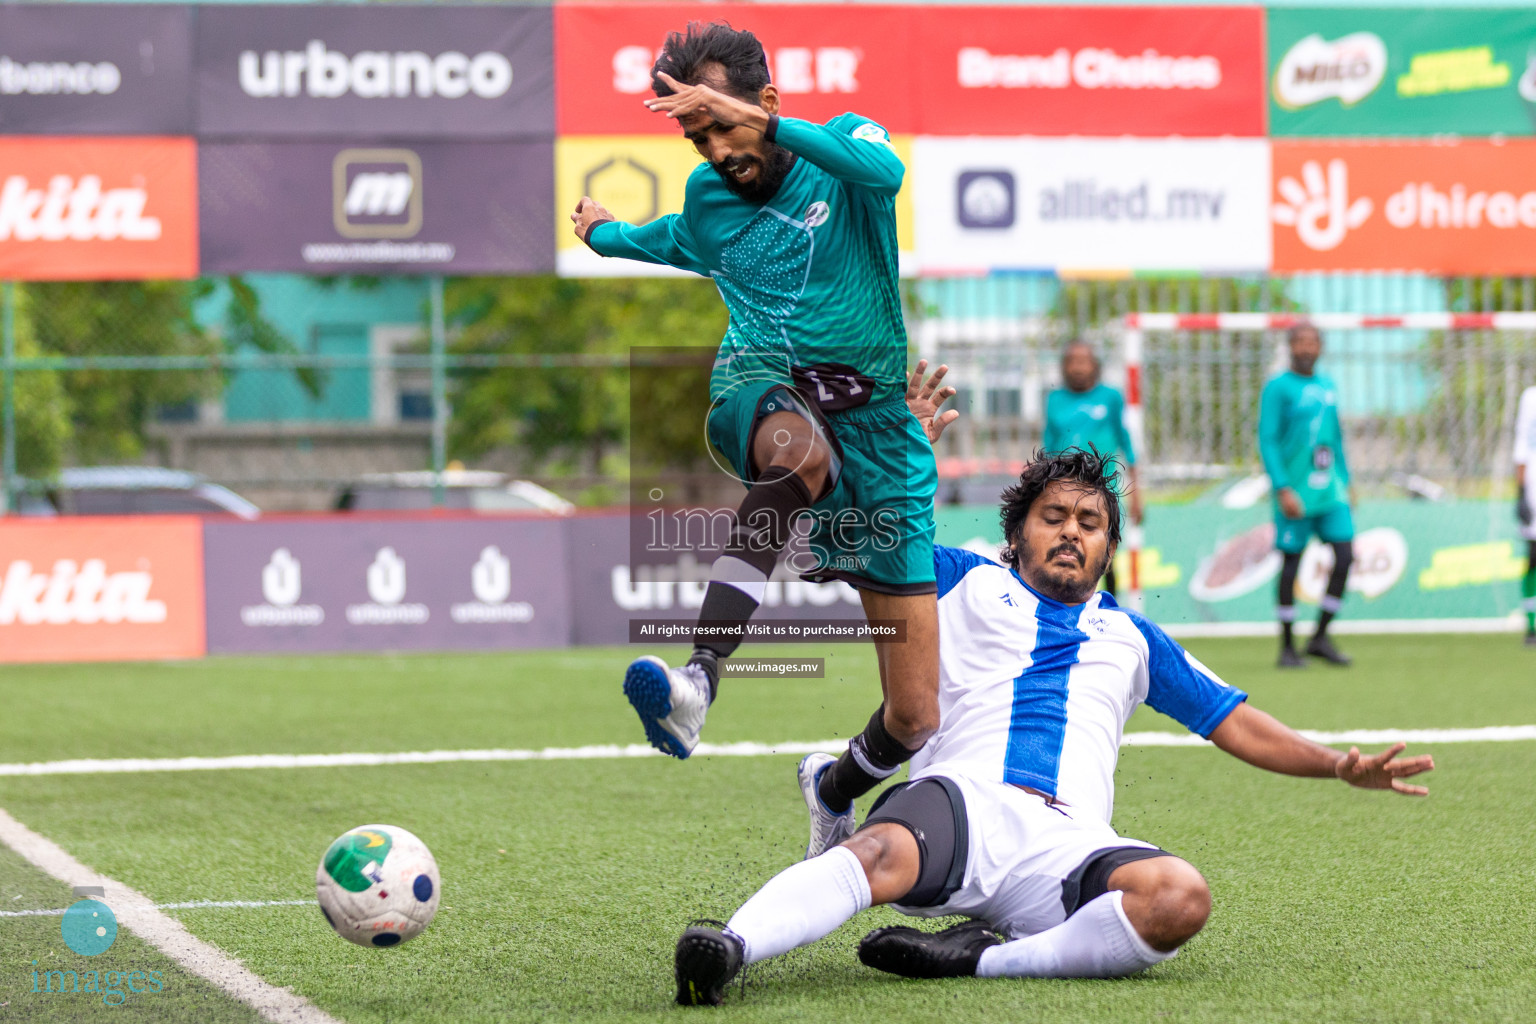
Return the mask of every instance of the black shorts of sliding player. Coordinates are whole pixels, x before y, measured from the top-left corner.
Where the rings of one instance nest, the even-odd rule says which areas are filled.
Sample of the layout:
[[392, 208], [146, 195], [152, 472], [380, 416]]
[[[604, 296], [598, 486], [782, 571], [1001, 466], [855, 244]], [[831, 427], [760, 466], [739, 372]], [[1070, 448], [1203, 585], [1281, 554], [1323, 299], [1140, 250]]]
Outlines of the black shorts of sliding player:
[[1108, 891], [1108, 880], [1115, 870], [1124, 865], [1143, 860], [1174, 855], [1158, 848], [1134, 846], [1108, 848], [1095, 852], [1062, 881], [1062, 902], [1066, 916], [1070, 917], [1080, 908]]
[[893, 822], [905, 826], [916, 840], [920, 859], [918, 878], [907, 894], [893, 902], [908, 907], [929, 907], [942, 905], [962, 886], [968, 859], [968, 827], [963, 796], [954, 782], [941, 776], [892, 786], [878, 798], [860, 831], [883, 822]]

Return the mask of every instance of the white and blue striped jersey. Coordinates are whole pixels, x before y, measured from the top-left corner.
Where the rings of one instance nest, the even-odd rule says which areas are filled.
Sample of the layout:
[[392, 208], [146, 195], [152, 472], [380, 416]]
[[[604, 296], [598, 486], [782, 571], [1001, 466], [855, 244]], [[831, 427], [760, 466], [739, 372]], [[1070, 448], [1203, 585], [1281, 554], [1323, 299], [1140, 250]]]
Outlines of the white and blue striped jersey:
[[946, 774], [1026, 786], [1057, 798], [1077, 815], [1090, 815], [1108, 824], [1113, 809], [1114, 775], [1124, 726], [1136, 707], [1144, 702], [1206, 738], [1247, 695], [1221, 681], [1162, 630], [1142, 616], [1117, 606], [1111, 596], [1100, 592], [1080, 606], [1066, 606], [1031, 589], [1014, 570], [962, 549], [935, 547], [940, 644], [940, 729], [911, 761], [912, 777]]

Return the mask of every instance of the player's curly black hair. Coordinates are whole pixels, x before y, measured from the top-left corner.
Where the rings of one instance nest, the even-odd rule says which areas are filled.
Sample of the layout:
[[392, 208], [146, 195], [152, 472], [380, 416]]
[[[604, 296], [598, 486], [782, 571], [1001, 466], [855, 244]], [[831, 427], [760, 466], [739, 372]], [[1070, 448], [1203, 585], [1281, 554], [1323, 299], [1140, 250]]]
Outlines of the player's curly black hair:
[[706, 23], [695, 21], [688, 23], [684, 32], [669, 33], [652, 71], [652, 85], [656, 96], [672, 95], [673, 90], [658, 77], [663, 72], [683, 84], [698, 84], [706, 65], [717, 63], [724, 69], [727, 93], [748, 102], [757, 103], [762, 89], [771, 82], [764, 48], [752, 32], [734, 29], [724, 22]]
[[1087, 449], [1071, 448], [1049, 455], [1037, 449], [1016, 484], [1005, 489], [1002, 494], [1001, 520], [1005, 541], [1002, 557], [1005, 564], [1014, 565], [1018, 561], [1013, 541], [1034, 502], [1051, 482], [1066, 481], [1097, 490], [1104, 496], [1107, 516], [1107, 534], [1111, 543], [1118, 545], [1121, 539], [1122, 513], [1119, 497], [1112, 482], [1121, 465], [1113, 455], [1102, 454], [1091, 444]]

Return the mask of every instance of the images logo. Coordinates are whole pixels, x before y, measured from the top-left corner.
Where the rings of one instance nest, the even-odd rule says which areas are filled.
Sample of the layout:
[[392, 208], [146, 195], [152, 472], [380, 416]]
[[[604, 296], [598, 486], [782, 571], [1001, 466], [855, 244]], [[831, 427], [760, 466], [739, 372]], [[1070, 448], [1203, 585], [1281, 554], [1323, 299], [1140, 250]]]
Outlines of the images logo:
[[1275, 101], [1283, 108], [1296, 109], [1336, 97], [1345, 106], [1352, 106], [1369, 96], [1383, 81], [1387, 65], [1387, 49], [1381, 37], [1369, 32], [1355, 32], [1332, 42], [1325, 41], [1319, 34], [1308, 35], [1293, 45], [1276, 66], [1272, 86]]
[[1013, 226], [1016, 218], [1015, 206], [1016, 186], [1014, 175], [1008, 170], [963, 171], [957, 181], [957, 219], [962, 227], [974, 229], [1005, 229]]
[[1326, 175], [1317, 161], [1309, 160], [1302, 165], [1302, 182], [1286, 175], [1277, 182], [1277, 188], [1283, 200], [1272, 207], [1272, 218], [1275, 223], [1295, 228], [1302, 243], [1315, 251], [1328, 251], [1337, 247], [1351, 229], [1361, 226], [1372, 213], [1374, 203], [1366, 196], [1350, 202], [1348, 196], [1348, 169], [1344, 160], [1335, 158], [1328, 162]]
[[[107, 951], [116, 940], [118, 925], [114, 914], [106, 904], [97, 899], [87, 898], [78, 901], [65, 910], [61, 923], [61, 931], [64, 942], [74, 952], [82, 956], [95, 956]], [[101, 887], [78, 887], [75, 895], [102, 895]]]
[[419, 156], [410, 149], [345, 149], [333, 159], [333, 224], [338, 234], [346, 238], [409, 238], [420, 232], [423, 220], [422, 169]]

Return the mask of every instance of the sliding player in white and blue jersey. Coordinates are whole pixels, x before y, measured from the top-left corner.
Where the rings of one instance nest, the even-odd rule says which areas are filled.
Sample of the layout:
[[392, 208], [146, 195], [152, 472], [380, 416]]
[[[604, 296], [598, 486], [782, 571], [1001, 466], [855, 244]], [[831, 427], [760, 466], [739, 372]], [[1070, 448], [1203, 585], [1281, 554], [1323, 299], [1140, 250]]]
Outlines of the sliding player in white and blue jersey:
[[1035, 460], [1003, 497], [1004, 565], [963, 550], [937, 548], [941, 664], [940, 729], [911, 762], [911, 781], [887, 790], [855, 835], [775, 876], [722, 927], [690, 926], [676, 947], [678, 1001], [715, 1004], [740, 967], [820, 939], [870, 905], [889, 904], [912, 916], [964, 915], [972, 921], [934, 934], [907, 927], [878, 929], [862, 941], [858, 955], [868, 966], [910, 977], [1111, 977], [1132, 974], [1169, 958], [1205, 925], [1212, 903], [1206, 881], [1192, 865], [1145, 842], [1120, 837], [1111, 826], [1115, 768], [1125, 723], [1143, 702], [1250, 764], [1287, 775], [1340, 779], [1355, 786], [1422, 795], [1426, 790], [1403, 780], [1434, 767], [1429, 756], [1399, 759], [1402, 743], [1372, 757], [1317, 745], [1246, 702], [1246, 694], [1222, 682], [1153, 623], [1094, 590], [1120, 539], [1121, 511], [1111, 480], [1113, 460], [1076, 449]]

